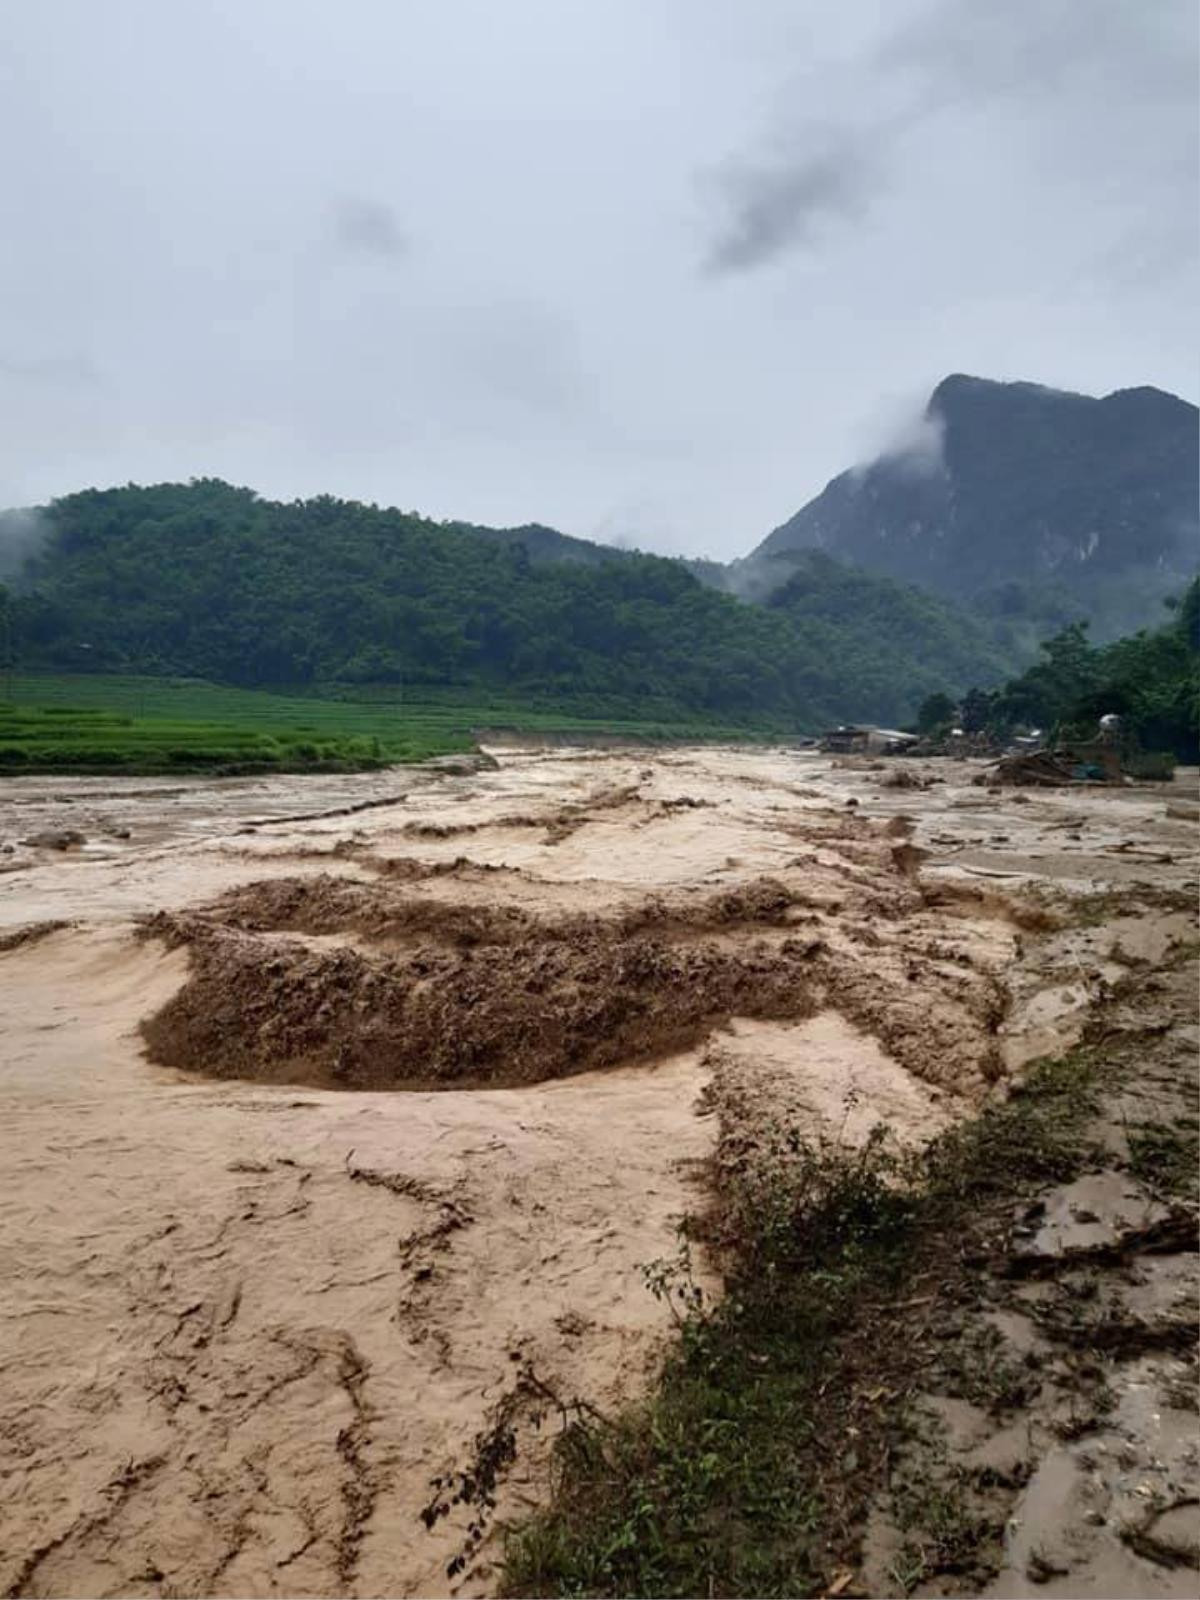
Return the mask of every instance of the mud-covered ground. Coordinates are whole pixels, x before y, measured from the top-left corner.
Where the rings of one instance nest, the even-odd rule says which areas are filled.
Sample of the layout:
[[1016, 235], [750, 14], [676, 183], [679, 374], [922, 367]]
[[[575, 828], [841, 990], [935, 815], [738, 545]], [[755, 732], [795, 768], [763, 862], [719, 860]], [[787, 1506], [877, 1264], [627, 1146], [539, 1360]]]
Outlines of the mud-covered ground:
[[[647, 1383], [669, 1324], [641, 1269], [673, 1251], [679, 1218], [703, 1206], [716, 1139], [713, 1074], [762, 1114], [857, 1141], [880, 1119], [918, 1143], [1007, 1090], [1031, 1059], [1068, 1048], [1132, 975], [1164, 974], [1153, 1072], [1128, 1069], [1138, 1125], [1192, 1119], [1196, 1038], [1178, 961], [1195, 936], [1195, 775], [1168, 788], [990, 791], [974, 763], [835, 763], [812, 754], [708, 750], [666, 752], [496, 751], [497, 767], [317, 779], [9, 781], [0, 800], [0, 1272], [0, 1583], [8, 1594], [422, 1594], [495, 1588], [495, 1522], [541, 1500], [562, 1406], [614, 1407]], [[1025, 1467], [1010, 1478], [1004, 1594], [1029, 1593], [1031, 1565], [1053, 1593], [1158, 1593], [1189, 1593], [1190, 1567], [1111, 1531], [1169, 1501], [1185, 1551], [1200, 1485], [1190, 1352], [1177, 1333], [1112, 1350], [1102, 1425], [1070, 1437], [1032, 1404], [1002, 1422], [1026, 1433]], [[1046, 1201], [1030, 1223], [1030, 1248], [1052, 1256], [1174, 1215], [1113, 1131], [1113, 1167]], [[1195, 1322], [1196, 1261], [1175, 1232], [1134, 1289]], [[988, 1410], [930, 1396], [945, 1451], [982, 1449], [1002, 1429]], [[895, 1584], [887, 1506], [868, 1542], [877, 1586]], [[995, 1311], [1003, 1339], [1029, 1341], [1016, 1301]], [[1090, 1492], [1098, 1460], [1113, 1466], [1103, 1512]], [[1035, 1266], [1022, 1293], [1047, 1296], [1059, 1280]]]

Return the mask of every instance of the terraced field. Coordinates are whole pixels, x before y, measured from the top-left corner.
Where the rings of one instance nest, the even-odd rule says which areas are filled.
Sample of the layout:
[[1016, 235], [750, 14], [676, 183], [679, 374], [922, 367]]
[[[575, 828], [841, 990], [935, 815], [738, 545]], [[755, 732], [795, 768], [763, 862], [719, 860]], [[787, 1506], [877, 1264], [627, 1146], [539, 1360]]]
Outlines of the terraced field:
[[558, 707], [498, 699], [484, 703], [449, 690], [425, 690], [418, 700], [393, 688], [363, 689], [352, 698], [246, 690], [190, 679], [97, 675], [14, 675], [0, 693], [0, 772], [40, 774], [55, 772], [121, 772], [132, 775], [171, 772], [239, 773], [363, 770], [471, 749], [478, 730], [502, 728], [548, 735], [578, 733], [659, 739], [744, 739], [748, 730], [655, 716], [628, 717], [592, 701]]

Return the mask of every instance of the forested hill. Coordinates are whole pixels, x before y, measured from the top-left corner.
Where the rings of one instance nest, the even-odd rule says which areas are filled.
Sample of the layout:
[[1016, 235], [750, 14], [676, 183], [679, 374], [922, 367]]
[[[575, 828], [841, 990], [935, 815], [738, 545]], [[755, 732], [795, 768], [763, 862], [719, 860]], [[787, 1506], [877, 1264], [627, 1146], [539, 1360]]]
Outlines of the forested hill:
[[[959, 683], [970, 681], [973, 662], [978, 660], [985, 631], [978, 618], [929, 592], [844, 565], [821, 552], [809, 551], [799, 557], [786, 584], [769, 597], [768, 607], [785, 617], [799, 634], [811, 636], [819, 629], [836, 634], [852, 618], [856, 639], [875, 639], [880, 647], [859, 659], [859, 690], [866, 698], [882, 703], [887, 699], [889, 677], [899, 663], [905, 673], [932, 686], [936, 680]], [[993, 633], [987, 655], [995, 673], [1001, 660], [1018, 658], [1016, 641], [1002, 624]], [[928, 654], [935, 642], [936, 654]]]
[[637, 553], [562, 533], [546, 525], [536, 523], [507, 528], [497, 528], [462, 522], [451, 522], [439, 525], [454, 531], [469, 533], [515, 548], [520, 545], [531, 562], [540, 564], [562, 562], [589, 565], [596, 565]]
[[1182, 588], [1200, 563], [1200, 417], [1195, 406], [1153, 387], [1131, 388], [1096, 398], [1023, 383], [1001, 383], [957, 374], [940, 382], [929, 400], [922, 432], [910, 445], [843, 474], [773, 533], [730, 576], [746, 592], [761, 592], [783, 582], [797, 553], [813, 549], [963, 601], [1011, 621], [1060, 622], [1074, 616], [1091, 617], [1094, 632], [1106, 637], [1159, 622], [1163, 597]]
[[943, 602], [824, 562], [811, 563], [773, 607], [751, 606], [701, 584], [682, 563], [653, 556], [558, 546], [540, 529], [532, 551], [514, 529], [500, 535], [329, 497], [280, 504], [212, 479], [189, 483], [84, 491], [38, 510], [0, 517], [0, 542], [22, 539], [33, 551], [12, 586], [8, 610], [12, 652], [23, 669], [167, 672], [255, 686], [351, 683], [464, 686], [590, 701], [603, 709], [670, 710], [811, 728], [830, 718], [904, 719], [930, 691], [998, 681], [1013, 664], [987, 628]]

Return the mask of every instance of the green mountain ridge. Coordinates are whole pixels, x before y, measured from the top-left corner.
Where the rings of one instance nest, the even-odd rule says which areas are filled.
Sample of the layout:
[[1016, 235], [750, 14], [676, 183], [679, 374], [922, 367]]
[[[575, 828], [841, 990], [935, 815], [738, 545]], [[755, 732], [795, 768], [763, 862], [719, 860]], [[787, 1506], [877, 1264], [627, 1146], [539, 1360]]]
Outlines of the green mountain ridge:
[[[11, 649], [23, 670], [142, 672], [188, 675], [241, 686], [398, 683], [591, 700], [615, 715], [645, 708], [804, 731], [841, 717], [903, 721], [930, 691], [998, 682], [1015, 663], [1001, 631], [932, 596], [819, 559], [808, 562], [770, 606], [750, 605], [699, 581], [682, 561], [591, 545], [543, 528], [486, 530], [328, 497], [282, 504], [211, 478], [188, 483], [92, 490], [62, 497], [33, 514], [41, 542], [19, 571], [8, 608]], [[31, 513], [21, 512], [20, 530], [27, 540]], [[0, 542], [14, 518], [0, 516]]]
[[1163, 621], [1163, 600], [1181, 592], [1200, 561], [1196, 407], [1152, 388], [1119, 390], [1103, 399], [955, 374], [932, 392], [919, 440], [841, 476], [744, 559], [724, 565], [608, 547], [537, 523], [503, 529], [443, 520], [326, 496], [280, 503], [215, 479], [80, 491], [38, 508], [0, 514], [0, 574], [11, 581], [0, 646], [23, 670], [173, 674], [244, 687], [331, 688], [371, 684], [593, 706], [599, 715], [707, 718], [740, 725], [809, 731], [829, 720], [906, 721], [929, 694], [992, 686], [1034, 661], [1040, 640], [1081, 619], [1100, 640]]

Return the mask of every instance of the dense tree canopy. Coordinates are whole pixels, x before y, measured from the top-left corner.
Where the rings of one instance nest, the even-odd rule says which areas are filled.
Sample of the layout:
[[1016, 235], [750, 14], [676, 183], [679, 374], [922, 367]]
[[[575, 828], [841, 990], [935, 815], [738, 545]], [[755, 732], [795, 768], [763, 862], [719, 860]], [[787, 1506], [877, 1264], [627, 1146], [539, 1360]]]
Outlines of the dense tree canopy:
[[1014, 655], [1001, 648], [986, 625], [969, 611], [919, 588], [844, 565], [821, 552], [803, 552], [786, 584], [769, 598], [768, 606], [786, 616], [800, 635], [811, 642], [824, 641], [834, 660], [849, 662], [857, 696], [869, 702], [880, 721], [907, 721], [929, 695], [970, 683], [998, 681], [1014, 663]]
[[213, 479], [189, 483], [86, 491], [60, 499], [36, 514], [42, 542], [14, 586], [12, 644], [24, 667], [181, 673], [248, 686], [375, 682], [529, 690], [542, 696], [587, 695], [625, 706], [652, 704], [729, 717], [759, 716], [809, 727], [829, 718], [905, 718], [931, 689], [995, 681], [1011, 666], [983, 627], [947, 602], [814, 556], [767, 608], [749, 605], [702, 585], [682, 562], [585, 546], [579, 553], [548, 530], [511, 530], [502, 535], [329, 497], [279, 504]]
[[1099, 648], [1090, 644], [1084, 624], [1072, 624], [1043, 645], [1041, 660], [990, 696], [973, 689], [963, 706], [974, 726], [988, 725], [1000, 732], [1019, 725], [1066, 729], [1081, 733], [1093, 732], [1100, 717], [1110, 712], [1121, 716], [1126, 733], [1146, 750], [1169, 751], [1185, 761], [1200, 758], [1200, 579], [1193, 579], [1169, 622], [1156, 630], [1146, 630]]

